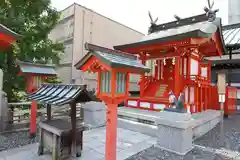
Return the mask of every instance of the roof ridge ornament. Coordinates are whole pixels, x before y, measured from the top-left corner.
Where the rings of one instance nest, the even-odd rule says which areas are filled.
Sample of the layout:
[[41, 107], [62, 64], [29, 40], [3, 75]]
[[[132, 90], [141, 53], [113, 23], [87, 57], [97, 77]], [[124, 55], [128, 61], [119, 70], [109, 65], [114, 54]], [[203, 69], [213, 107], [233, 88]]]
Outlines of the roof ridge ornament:
[[174, 18], [178, 21], [180, 21], [182, 19], [177, 15], [175, 13]]
[[208, 21], [212, 22], [213, 21], [216, 19], [216, 12], [220, 11], [218, 10], [220, 9], [213, 10], [214, 2], [214, 0], [211, 5], [210, 0], [207, 0], [208, 4], [208, 7], [206, 7], [205, 5], [204, 10], [206, 13], [207, 18], [208, 16]]
[[148, 13], [150, 20], [150, 24], [151, 24], [148, 30], [148, 34], [152, 33], [155, 26], [156, 28], [157, 24], [156, 24], [158, 20], [158, 16], [153, 22], [153, 19], [149, 10]]

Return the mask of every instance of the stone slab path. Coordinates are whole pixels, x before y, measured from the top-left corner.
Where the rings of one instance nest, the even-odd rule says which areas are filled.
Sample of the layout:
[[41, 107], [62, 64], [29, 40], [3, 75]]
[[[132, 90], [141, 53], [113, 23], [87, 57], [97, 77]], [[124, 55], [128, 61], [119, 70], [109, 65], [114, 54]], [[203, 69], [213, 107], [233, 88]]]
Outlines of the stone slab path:
[[[117, 160], [123, 160], [141, 151], [150, 147], [155, 144], [156, 144], [156, 138], [150, 137], [150, 136], [120, 128], [118, 128], [117, 135]], [[105, 149], [106, 131], [105, 127], [101, 128], [100, 128], [87, 131], [84, 132], [84, 136], [83, 149], [82, 156], [78, 158], [72, 158], [70, 157], [66, 159], [71, 160], [104, 160]], [[36, 143], [17, 148], [11, 149], [4, 151], [0, 152], [0, 160], [51, 160], [51, 154], [46, 154], [42, 156], [38, 156], [37, 153], [38, 144]]]

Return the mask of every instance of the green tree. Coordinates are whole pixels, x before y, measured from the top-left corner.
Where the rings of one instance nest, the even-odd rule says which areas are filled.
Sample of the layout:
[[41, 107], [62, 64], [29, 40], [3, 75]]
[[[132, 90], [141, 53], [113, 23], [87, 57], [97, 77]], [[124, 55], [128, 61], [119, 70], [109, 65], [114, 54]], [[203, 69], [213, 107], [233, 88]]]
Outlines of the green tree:
[[0, 7], [0, 23], [1, 23], [22, 36], [14, 46], [8, 50], [3, 53], [0, 53], [0, 66], [3, 70], [4, 74], [4, 90], [8, 95], [9, 101], [16, 101], [17, 93], [26, 89], [26, 83], [23, 78], [18, 76], [19, 69], [16, 65], [16, 59], [23, 61], [33, 62], [33, 58], [42, 63], [47, 63], [50, 59], [54, 64], [58, 64], [59, 60], [59, 55], [63, 50], [63, 44], [59, 43], [53, 42], [48, 38], [48, 35], [58, 22], [60, 14], [56, 9], [52, 8], [50, 0], [1, 0]]

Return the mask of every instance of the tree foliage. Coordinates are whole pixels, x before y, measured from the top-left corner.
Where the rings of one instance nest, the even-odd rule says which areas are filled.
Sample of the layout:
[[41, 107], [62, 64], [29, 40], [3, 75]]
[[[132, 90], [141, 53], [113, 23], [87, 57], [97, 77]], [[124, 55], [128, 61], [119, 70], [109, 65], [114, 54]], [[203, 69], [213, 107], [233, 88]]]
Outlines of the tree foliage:
[[58, 21], [60, 13], [51, 6], [50, 0], [1, 0], [0, 7], [0, 23], [1, 23], [22, 36], [14, 46], [8, 50], [3, 53], [0, 53], [0, 66], [3, 70], [4, 74], [4, 90], [8, 95], [8, 99], [11, 101], [16, 101], [16, 92], [26, 89], [26, 85], [24, 77], [19, 77], [18, 74], [19, 70], [15, 63], [16, 59], [23, 61], [33, 62], [33, 58], [42, 63], [47, 63], [50, 59], [54, 64], [58, 64], [59, 60], [59, 53], [62, 53], [63, 49], [63, 45], [60, 43], [52, 42], [48, 37], [49, 32], [54, 28]]

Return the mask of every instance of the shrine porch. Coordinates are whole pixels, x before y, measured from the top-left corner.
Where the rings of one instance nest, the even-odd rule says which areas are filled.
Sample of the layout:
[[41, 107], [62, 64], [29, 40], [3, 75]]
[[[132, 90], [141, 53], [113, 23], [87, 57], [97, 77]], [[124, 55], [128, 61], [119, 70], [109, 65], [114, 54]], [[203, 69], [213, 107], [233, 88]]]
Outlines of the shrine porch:
[[125, 106], [128, 107], [133, 108], [137, 108], [145, 110], [159, 111], [165, 109], [163, 108], [167, 107], [169, 102], [168, 103], [168, 98], [162, 97], [149, 97], [145, 96], [147, 97], [129, 97], [126, 101]]
[[[134, 155], [141, 151], [150, 147], [156, 143], [156, 138], [139, 133], [120, 128], [118, 128], [117, 133], [117, 160], [123, 160]], [[105, 148], [106, 131], [105, 127], [101, 127], [103, 128], [99, 128], [87, 131], [84, 131], [83, 141], [83, 147], [82, 156], [78, 158], [69, 158], [69, 160], [104, 160]], [[15, 159], [22, 160], [51, 160], [51, 154], [45, 154], [39, 157], [37, 154], [38, 143], [28, 145], [17, 148], [7, 150], [0, 152], [0, 160], [17, 160]]]

